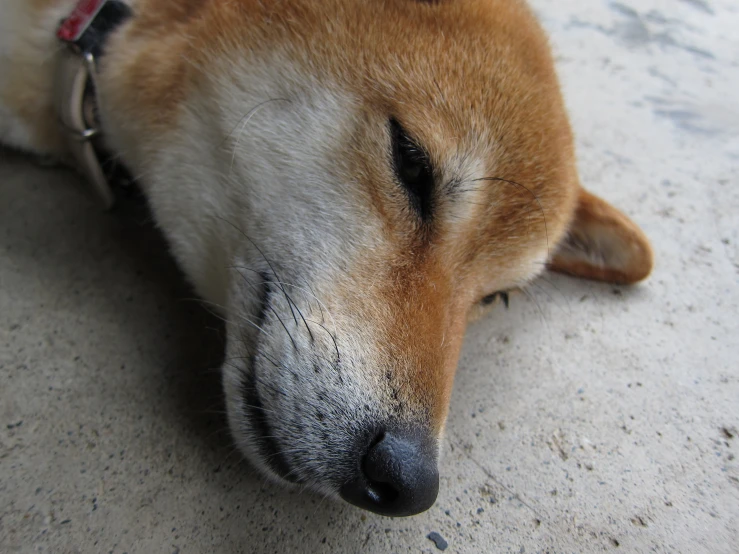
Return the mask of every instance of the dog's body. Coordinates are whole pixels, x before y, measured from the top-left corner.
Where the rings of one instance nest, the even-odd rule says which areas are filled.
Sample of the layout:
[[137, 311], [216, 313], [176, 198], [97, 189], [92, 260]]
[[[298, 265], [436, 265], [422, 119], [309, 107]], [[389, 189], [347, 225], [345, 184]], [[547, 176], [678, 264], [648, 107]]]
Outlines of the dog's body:
[[[182, 268], [199, 293], [226, 316], [228, 337], [223, 383], [232, 431], [241, 451], [268, 475], [308, 486], [381, 513], [404, 516], [428, 508], [437, 494], [436, 457], [466, 322], [472, 309], [491, 294], [524, 285], [549, 265], [555, 269], [585, 277], [629, 283], [642, 279], [651, 271], [651, 250], [641, 231], [621, 213], [579, 187], [569, 126], [545, 37], [525, 4], [516, 0], [389, 0], [374, 2], [363, 0], [130, 0], [132, 16], [109, 35], [97, 74], [99, 114], [107, 148], [119, 156], [137, 179]], [[69, 154], [52, 104], [52, 74], [63, 45], [54, 37], [59, 21], [73, 10], [76, 0], [5, 0], [0, 9], [0, 143], [63, 159]]]

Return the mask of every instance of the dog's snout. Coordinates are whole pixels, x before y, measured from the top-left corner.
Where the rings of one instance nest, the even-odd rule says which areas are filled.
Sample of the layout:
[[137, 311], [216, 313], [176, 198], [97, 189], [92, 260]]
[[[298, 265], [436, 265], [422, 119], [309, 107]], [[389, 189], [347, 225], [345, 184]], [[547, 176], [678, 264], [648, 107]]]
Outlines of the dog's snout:
[[438, 494], [439, 482], [436, 441], [419, 432], [387, 431], [376, 437], [367, 450], [360, 453], [360, 461], [357, 474], [354, 479], [341, 488], [341, 496], [347, 501], [357, 506], [382, 515], [391, 516], [409, 516], [423, 512], [432, 506]]

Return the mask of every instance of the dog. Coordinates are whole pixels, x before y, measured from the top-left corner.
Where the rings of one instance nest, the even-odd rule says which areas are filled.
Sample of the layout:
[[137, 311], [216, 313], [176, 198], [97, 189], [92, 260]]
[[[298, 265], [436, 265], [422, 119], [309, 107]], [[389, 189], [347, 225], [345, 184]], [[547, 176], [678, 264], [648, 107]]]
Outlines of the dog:
[[[654, 258], [647, 237], [627, 216], [581, 187], [576, 168], [572, 136], [546, 36], [524, 0], [493, 0], [9, 0], [0, 9], [0, 142], [7, 146], [80, 166], [105, 202], [110, 191], [88, 154], [105, 152], [123, 164], [142, 191], [181, 268], [199, 295], [225, 318], [227, 341], [222, 377], [230, 430], [241, 452], [269, 478], [319, 492], [386, 516], [409, 516], [433, 505], [439, 489], [438, 457], [462, 340], [469, 315], [531, 281], [546, 268], [584, 278], [630, 284], [649, 276]], [[78, 93], [59, 93], [60, 68], [75, 59]], [[76, 110], [86, 126], [75, 128], [65, 111]]]

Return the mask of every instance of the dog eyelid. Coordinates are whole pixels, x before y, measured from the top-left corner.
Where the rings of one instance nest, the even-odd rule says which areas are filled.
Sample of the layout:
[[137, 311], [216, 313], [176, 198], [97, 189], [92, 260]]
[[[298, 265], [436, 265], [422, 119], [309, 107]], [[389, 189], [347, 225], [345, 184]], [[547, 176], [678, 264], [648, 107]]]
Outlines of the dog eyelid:
[[503, 303], [506, 309], [508, 309], [510, 300], [509, 297], [509, 293], [506, 291], [500, 291], [484, 296], [480, 303], [485, 306], [493, 304], [497, 300], [501, 300]]
[[414, 140], [410, 136], [397, 120], [391, 118], [390, 122], [392, 157], [393, 168], [396, 178], [408, 195], [410, 203], [414, 210], [421, 217], [422, 221], [427, 222], [431, 219], [434, 206], [434, 173], [427, 152]]

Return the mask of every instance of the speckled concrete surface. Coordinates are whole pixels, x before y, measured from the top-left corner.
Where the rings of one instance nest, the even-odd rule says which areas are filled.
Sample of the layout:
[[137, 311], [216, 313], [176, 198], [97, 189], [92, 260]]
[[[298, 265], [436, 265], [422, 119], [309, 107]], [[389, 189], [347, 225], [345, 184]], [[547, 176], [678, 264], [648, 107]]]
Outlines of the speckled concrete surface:
[[551, 33], [577, 137], [583, 182], [633, 215], [653, 239], [658, 260], [652, 280], [632, 290], [549, 276], [512, 300], [511, 310], [497, 309], [470, 329], [461, 361], [448, 428], [439, 501], [427, 514], [403, 520], [385, 519], [305, 493], [287, 492], [264, 482], [234, 454], [224, 429], [216, 371], [221, 346], [218, 322], [192, 301], [162, 243], [135, 208], [124, 205], [116, 215], [101, 214], [78, 193], [72, 174], [35, 167], [23, 158], [5, 154], [0, 165], [0, 551], [69, 553], [439, 552], [427, 535], [435, 531], [448, 542], [448, 552], [640, 552], [733, 553], [739, 548], [739, 315], [739, 104], [739, 7], [734, 0], [626, 0], [622, 1], [535, 0], [534, 5]]

